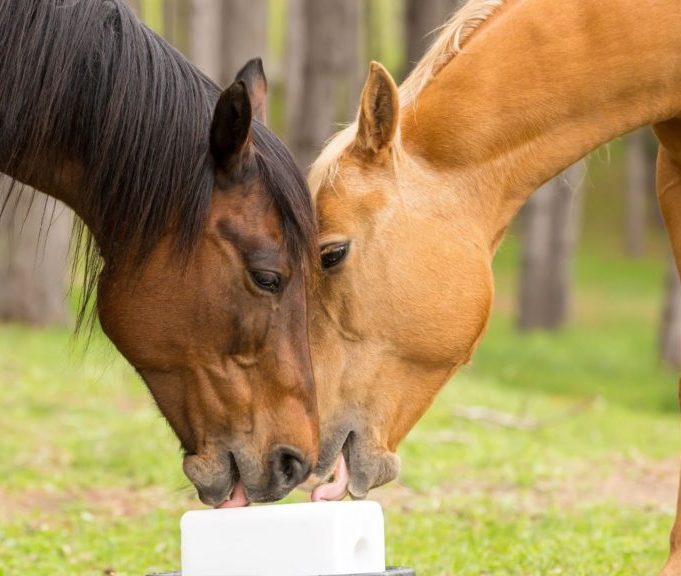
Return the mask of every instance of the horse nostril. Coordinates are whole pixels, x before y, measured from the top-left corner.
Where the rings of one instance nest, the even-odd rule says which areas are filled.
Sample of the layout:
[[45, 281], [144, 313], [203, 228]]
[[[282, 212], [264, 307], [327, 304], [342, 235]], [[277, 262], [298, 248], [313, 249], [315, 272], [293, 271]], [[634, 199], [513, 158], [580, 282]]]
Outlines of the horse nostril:
[[272, 461], [272, 471], [273, 477], [279, 486], [292, 487], [296, 486], [306, 479], [310, 472], [310, 467], [303, 457], [297, 450], [287, 447], [274, 449]]
[[295, 482], [298, 477], [302, 476], [302, 469], [303, 463], [295, 456], [291, 454], [286, 454], [282, 455], [281, 468], [283, 474], [288, 483]]

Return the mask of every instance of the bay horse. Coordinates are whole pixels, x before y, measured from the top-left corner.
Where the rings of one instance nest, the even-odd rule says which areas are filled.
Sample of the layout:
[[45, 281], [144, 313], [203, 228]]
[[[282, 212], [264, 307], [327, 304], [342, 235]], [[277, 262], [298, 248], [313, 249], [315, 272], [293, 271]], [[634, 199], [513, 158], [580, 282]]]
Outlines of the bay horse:
[[[357, 121], [329, 141], [311, 169], [309, 180], [316, 206], [323, 271], [309, 305], [310, 335], [320, 414], [321, 449], [316, 479], [325, 479], [336, 465], [335, 482], [317, 486], [312, 499], [364, 497], [371, 488], [396, 478], [399, 466], [395, 448], [432, 402], [438, 391], [459, 367], [467, 363], [484, 334], [493, 301], [492, 259], [511, 221], [528, 197], [542, 184], [602, 144], [637, 127], [653, 124], [660, 143], [657, 186], [659, 200], [677, 263], [681, 264], [681, 2], [668, 0], [645, 3], [634, 0], [471, 0], [446, 23], [433, 45], [399, 89], [383, 66], [372, 62], [361, 99]], [[681, 574], [681, 502], [671, 538], [671, 555], [663, 574]]]
[[138, 21], [123, 0], [0, 0], [0, 171], [70, 205], [90, 234], [76, 244], [85, 250], [85, 294], [82, 311], [92, 299], [105, 333], [141, 376], [180, 441], [184, 454], [184, 470], [204, 504], [231, 506], [280, 499], [306, 477], [318, 453], [318, 419], [306, 327], [305, 276], [316, 250], [316, 228], [308, 186], [282, 142], [263, 125], [266, 81], [259, 59], [248, 63], [224, 93], [159, 36]]

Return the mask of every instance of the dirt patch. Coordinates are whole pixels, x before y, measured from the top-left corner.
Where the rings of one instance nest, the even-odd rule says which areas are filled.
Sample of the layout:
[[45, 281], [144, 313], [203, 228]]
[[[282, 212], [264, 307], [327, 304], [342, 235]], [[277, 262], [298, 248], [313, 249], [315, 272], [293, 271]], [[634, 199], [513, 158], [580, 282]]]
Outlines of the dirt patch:
[[[507, 483], [476, 481], [464, 478], [449, 486], [436, 486], [421, 492], [398, 482], [372, 492], [371, 497], [387, 508], [400, 509], [405, 511], [446, 507], [452, 502], [488, 497], [524, 512], [532, 513], [556, 507], [567, 510], [577, 510], [601, 504], [614, 503], [630, 508], [672, 514], [675, 510], [677, 485], [679, 476], [679, 463], [678, 459], [654, 460], [636, 457], [616, 457], [606, 461], [578, 463], [560, 476], [540, 480], [530, 486]], [[55, 489], [20, 491], [12, 492], [0, 489], [0, 522], [7, 522], [29, 515], [52, 515], [77, 509], [86, 521], [91, 517], [122, 518], [136, 518], [158, 510], [182, 510], [202, 508], [191, 488], [174, 491], [159, 487], [139, 488], [100, 488], [85, 490], [59, 491]]]
[[597, 504], [601, 502], [614, 502], [626, 507], [670, 513], [675, 511], [677, 490], [679, 475], [679, 462], [677, 458], [658, 461], [640, 458], [619, 457], [614, 459], [607, 465], [592, 464], [584, 467], [566, 483], [551, 482], [538, 487], [552, 496], [552, 502], [561, 506], [579, 506]]
[[608, 461], [581, 463], [571, 468], [563, 474], [549, 479], [541, 479], [531, 486], [463, 479], [452, 485], [434, 487], [425, 491], [418, 491], [399, 483], [387, 486], [374, 492], [371, 496], [387, 507], [399, 507], [406, 511], [425, 507], [430, 508], [444, 506], [451, 501], [488, 497], [529, 513], [554, 508], [573, 510], [604, 504], [613, 503], [630, 508], [672, 514], [676, 508], [676, 498], [680, 467], [678, 459], [654, 460], [630, 457], [615, 457]]
[[50, 516], [74, 510], [79, 510], [84, 521], [100, 516], [110, 518], [136, 518], [158, 510], [182, 510], [201, 507], [192, 491], [186, 490], [172, 492], [159, 487], [125, 488], [100, 488], [84, 490], [59, 491], [54, 489], [17, 491], [8, 491], [0, 489], [0, 522], [8, 522], [29, 515], [46, 515]]

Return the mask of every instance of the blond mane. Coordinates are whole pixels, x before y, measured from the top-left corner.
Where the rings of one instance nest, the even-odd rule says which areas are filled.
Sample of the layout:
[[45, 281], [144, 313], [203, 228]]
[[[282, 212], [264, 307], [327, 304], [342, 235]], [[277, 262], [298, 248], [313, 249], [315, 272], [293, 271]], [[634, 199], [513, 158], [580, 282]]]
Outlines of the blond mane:
[[[478, 27], [485, 21], [503, 4], [505, 0], [469, 0], [439, 29], [440, 33], [426, 53], [399, 88], [400, 104], [402, 108], [414, 102], [419, 94], [443, 68], [461, 51], [464, 44]], [[356, 121], [337, 133], [327, 142], [320, 155], [310, 167], [309, 183], [314, 198], [322, 184], [333, 179], [337, 170], [339, 157], [355, 139], [357, 128]], [[397, 139], [395, 148], [399, 147], [399, 139]], [[394, 149], [395, 153], [399, 155], [400, 150]]]

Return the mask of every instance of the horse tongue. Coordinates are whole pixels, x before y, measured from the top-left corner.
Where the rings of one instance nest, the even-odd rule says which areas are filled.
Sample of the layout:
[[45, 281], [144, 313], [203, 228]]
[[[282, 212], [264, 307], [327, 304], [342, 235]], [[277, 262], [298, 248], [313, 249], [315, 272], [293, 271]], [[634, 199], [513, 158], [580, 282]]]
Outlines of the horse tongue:
[[341, 500], [346, 496], [348, 491], [349, 475], [346, 462], [342, 453], [336, 463], [333, 474], [333, 481], [316, 487], [312, 492], [311, 499], [314, 502]]
[[249, 505], [250, 503], [246, 494], [245, 487], [242, 480], [240, 478], [235, 485], [230, 499], [224, 502], [217, 507], [221, 509], [244, 507]]

